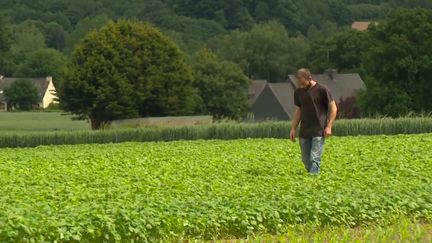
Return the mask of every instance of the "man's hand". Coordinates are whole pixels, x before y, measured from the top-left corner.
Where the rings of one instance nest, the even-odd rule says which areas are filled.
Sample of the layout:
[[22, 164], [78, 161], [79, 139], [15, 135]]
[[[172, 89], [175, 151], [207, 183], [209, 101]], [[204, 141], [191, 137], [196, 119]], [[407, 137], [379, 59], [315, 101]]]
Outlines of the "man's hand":
[[324, 137], [327, 138], [331, 136], [332, 136], [332, 128], [330, 127], [326, 127], [324, 130]]
[[333, 99], [333, 101], [329, 103], [329, 107], [328, 118], [326, 127], [323, 132], [323, 136], [326, 138], [332, 136], [332, 127], [337, 115], [337, 106], [335, 101]]
[[296, 130], [301, 120], [301, 108], [297, 106], [296, 107], [294, 115], [292, 122], [290, 134], [290, 138], [292, 142], [295, 142], [296, 140]]
[[296, 140], [296, 130], [295, 129], [291, 129], [290, 134], [290, 138], [292, 142], [295, 142]]

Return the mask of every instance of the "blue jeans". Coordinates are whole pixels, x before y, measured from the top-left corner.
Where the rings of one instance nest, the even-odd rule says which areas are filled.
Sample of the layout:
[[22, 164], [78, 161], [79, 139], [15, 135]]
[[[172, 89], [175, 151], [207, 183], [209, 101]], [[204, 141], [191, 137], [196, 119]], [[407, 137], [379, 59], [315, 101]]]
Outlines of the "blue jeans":
[[309, 139], [301, 138], [300, 139], [300, 144], [302, 156], [302, 160], [307, 171], [313, 174], [317, 174], [320, 172], [321, 158], [322, 156], [325, 139], [324, 137], [314, 137]]

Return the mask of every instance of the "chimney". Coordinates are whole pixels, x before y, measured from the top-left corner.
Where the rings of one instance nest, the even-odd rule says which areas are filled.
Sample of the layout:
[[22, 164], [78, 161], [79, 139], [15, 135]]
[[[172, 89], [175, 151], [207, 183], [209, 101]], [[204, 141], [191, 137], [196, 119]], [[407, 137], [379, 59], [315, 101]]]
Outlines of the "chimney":
[[337, 75], [338, 74], [337, 69], [327, 69], [325, 73], [329, 76], [331, 80], [335, 80]]

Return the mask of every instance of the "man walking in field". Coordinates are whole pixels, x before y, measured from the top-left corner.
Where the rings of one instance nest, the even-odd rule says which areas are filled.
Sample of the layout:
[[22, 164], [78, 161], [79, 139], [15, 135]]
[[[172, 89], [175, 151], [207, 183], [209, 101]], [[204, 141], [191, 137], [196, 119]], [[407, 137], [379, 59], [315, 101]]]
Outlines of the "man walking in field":
[[337, 112], [336, 104], [329, 90], [326, 86], [320, 84], [313, 80], [310, 71], [307, 69], [299, 69], [296, 75], [298, 86], [294, 95], [294, 102], [296, 107], [292, 124], [290, 135], [291, 140], [295, 142], [297, 128], [300, 123], [300, 144], [302, 156], [302, 160], [307, 171], [312, 174], [319, 174], [320, 170], [321, 160], [325, 139], [332, 135], [332, 128]]

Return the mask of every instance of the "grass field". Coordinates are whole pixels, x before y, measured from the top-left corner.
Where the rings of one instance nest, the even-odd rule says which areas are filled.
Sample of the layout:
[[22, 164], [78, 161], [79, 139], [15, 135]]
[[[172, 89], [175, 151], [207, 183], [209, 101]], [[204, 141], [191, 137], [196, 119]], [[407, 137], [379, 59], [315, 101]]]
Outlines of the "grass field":
[[312, 176], [305, 173], [300, 159], [299, 146], [285, 139], [208, 140], [90, 145], [43, 146], [35, 148], [0, 149], [0, 238], [1, 242], [52, 242], [56, 240], [64, 241], [97, 242], [109, 241], [162, 242], [200, 241], [230, 239], [274, 239], [270, 235], [298, 240], [305, 238], [328, 239], [345, 238], [359, 234], [360, 239], [388, 239], [392, 237], [400, 237], [407, 242], [412, 238], [421, 242], [429, 236], [432, 217], [432, 134], [417, 135], [342, 137], [330, 138], [326, 143], [322, 174], [318, 176]]
[[71, 116], [63, 114], [59, 112], [0, 112], [0, 132], [16, 132], [22, 131], [27, 132], [32, 131], [65, 131], [86, 130], [90, 129], [89, 124], [85, 121], [76, 121], [71, 119]]

